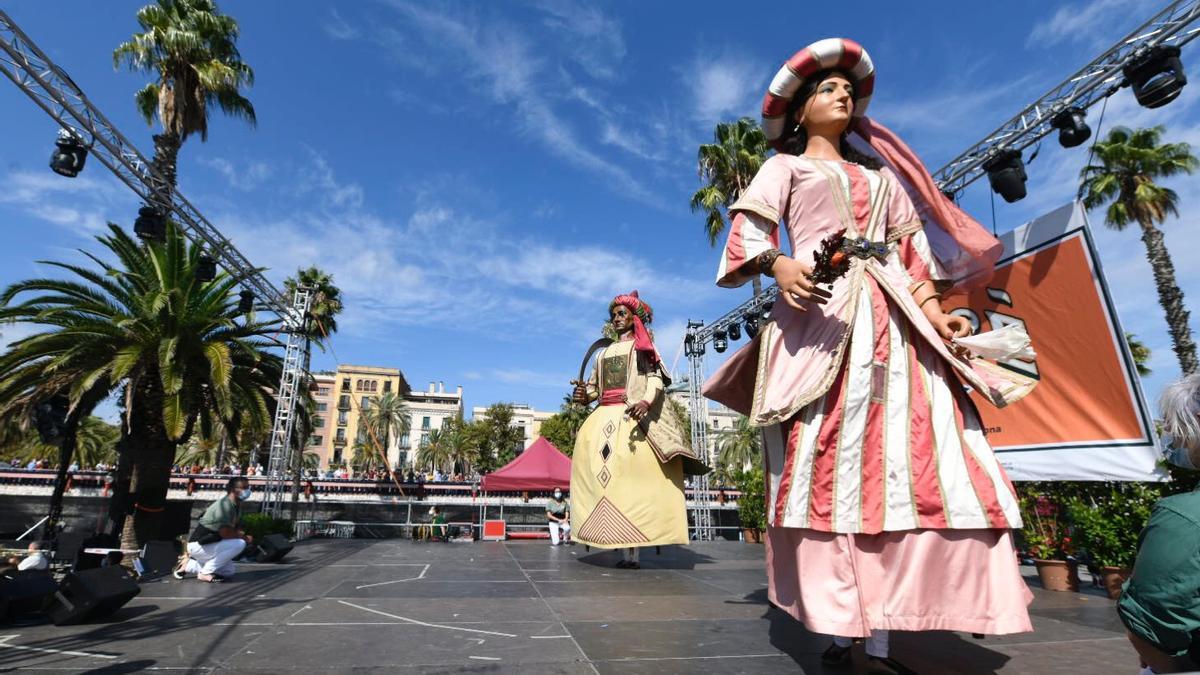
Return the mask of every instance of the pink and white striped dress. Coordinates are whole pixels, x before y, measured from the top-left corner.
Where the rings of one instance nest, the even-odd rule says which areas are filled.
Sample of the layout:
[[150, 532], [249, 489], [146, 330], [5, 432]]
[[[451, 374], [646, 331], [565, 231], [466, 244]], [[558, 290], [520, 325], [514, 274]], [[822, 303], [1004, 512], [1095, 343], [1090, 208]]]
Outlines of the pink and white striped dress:
[[863, 637], [872, 629], [918, 630], [945, 629], [997, 634], [1031, 630], [1026, 608], [1030, 595], [1018, 572], [1009, 529], [1022, 526], [1014, 490], [984, 436], [978, 414], [963, 387], [964, 381], [998, 406], [1015, 401], [1030, 391], [1035, 382], [978, 359], [966, 360], [952, 355], [912, 298], [909, 286], [930, 276], [933, 259], [912, 202], [889, 170], [872, 171], [856, 164], [777, 154], [769, 160], [733, 209], [734, 219], [718, 276], [719, 285], [738, 285], [738, 267], [779, 242], [780, 223], [785, 224], [795, 259], [808, 262], [822, 239], [839, 230], [889, 245], [886, 258], [853, 259], [850, 272], [834, 284], [831, 301], [799, 313], [780, 300], [759, 336], [727, 361], [705, 385], [705, 395], [748, 415], [765, 429], [770, 599], [817, 632]]

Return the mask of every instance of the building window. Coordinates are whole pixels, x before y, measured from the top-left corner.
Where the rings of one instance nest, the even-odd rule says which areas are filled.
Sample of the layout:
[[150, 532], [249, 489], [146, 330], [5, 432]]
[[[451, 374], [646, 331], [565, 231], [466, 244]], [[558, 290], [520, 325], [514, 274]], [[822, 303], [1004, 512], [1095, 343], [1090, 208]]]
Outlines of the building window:
[[431, 428], [431, 417], [427, 416], [422, 417], [422, 422], [421, 429], [427, 430]]
[[314, 405], [317, 412], [325, 412], [327, 409], [327, 403], [323, 402], [318, 402]]
[[374, 393], [378, 391], [378, 381], [371, 381], [370, 384], [370, 391]]
[[346, 438], [345, 433], [345, 428], [337, 428], [336, 433], [335, 440], [341, 442], [345, 442]]
[[350, 391], [351, 383], [350, 378], [344, 378], [342, 382], [342, 391], [345, 392]]
[[343, 410], [348, 410], [350, 407], [350, 397], [348, 394], [344, 394], [339, 397], [338, 409]]
[[401, 437], [399, 443], [400, 447], [410, 447], [410, 437], [408, 433], [404, 433]]
[[392, 390], [392, 382], [389, 380], [384, 382], [384, 386], [383, 390], [385, 393], [393, 391]]
[[309, 446], [321, 446], [323, 439], [323, 437], [319, 435], [310, 436]]
[[371, 402], [371, 397], [367, 396], [363, 396], [361, 399], [360, 409], [364, 411], [369, 410]]
[[312, 417], [313, 427], [316, 428], [320, 428], [324, 426], [325, 422], [323, 417], [317, 416]]
[[328, 396], [330, 393], [330, 387], [318, 387], [317, 392], [317, 396]]
[[348, 423], [347, 417], [348, 413], [344, 410], [340, 410], [338, 414], [338, 424], [343, 426]]
[[421, 445], [423, 446], [427, 445], [429, 438], [429, 432], [422, 432], [421, 437]]
[[332, 461], [331, 459], [331, 464], [338, 465], [342, 464], [342, 459], [343, 455], [342, 453], [342, 449], [336, 448], [334, 451]]

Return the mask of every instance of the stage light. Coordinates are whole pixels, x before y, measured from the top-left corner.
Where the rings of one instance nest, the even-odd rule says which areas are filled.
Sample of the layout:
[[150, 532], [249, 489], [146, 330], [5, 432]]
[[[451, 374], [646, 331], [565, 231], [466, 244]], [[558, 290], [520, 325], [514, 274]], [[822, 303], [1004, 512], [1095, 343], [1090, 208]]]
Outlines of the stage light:
[[1022, 161], [1020, 152], [1013, 149], [1004, 149], [983, 164], [983, 169], [987, 172], [990, 185], [995, 192], [1001, 195], [1006, 202], [1011, 203], [1021, 200], [1026, 196], [1026, 182], [1027, 176]]
[[945, 190], [941, 190], [941, 192], [944, 197], [952, 202], [956, 202], [956, 193], [952, 190], [947, 189]]
[[1052, 118], [1050, 123], [1052, 128], [1059, 129], [1059, 142], [1063, 147], [1068, 148], [1079, 146], [1091, 136], [1092, 132], [1090, 128], [1084, 121], [1085, 111], [1077, 107], [1072, 107], [1059, 112]]
[[253, 308], [253, 303], [255, 298], [253, 292], [248, 290], [242, 290], [239, 294], [239, 300], [237, 308], [238, 313], [243, 314], [249, 313]]
[[718, 353], [724, 353], [728, 347], [727, 333], [723, 330], [715, 330], [713, 334], [713, 340], [714, 350]]
[[685, 356], [690, 357], [694, 355], [695, 351], [694, 337], [691, 333], [685, 336], [684, 343], [684, 352]]
[[33, 420], [42, 442], [50, 444], [57, 444], [61, 442], [65, 429], [66, 421], [69, 413], [70, 403], [66, 396], [56, 395], [37, 403], [33, 411]]
[[748, 311], [743, 316], [743, 320], [745, 332], [748, 338], [752, 339], [757, 335], [759, 318], [758, 314], [753, 311]]
[[207, 255], [200, 255], [195, 270], [195, 280], [205, 283], [213, 281], [216, 276], [217, 268], [215, 259]]
[[88, 150], [71, 132], [65, 129], [60, 129], [55, 143], [56, 147], [51, 156], [49, 166], [55, 173], [67, 177], [76, 177], [84, 167]]
[[1156, 45], [1124, 66], [1122, 71], [1131, 87], [1138, 103], [1147, 108], [1155, 108], [1163, 106], [1177, 98], [1186, 84], [1187, 80], [1180, 58], [1180, 48], [1176, 46]]
[[728, 335], [730, 340], [736, 341], [741, 339], [741, 328], [738, 323], [734, 322], [729, 325], [728, 330]]
[[166, 219], [158, 210], [150, 206], [144, 206], [139, 209], [139, 213], [134, 225], [134, 234], [143, 240], [164, 241], [166, 237]]

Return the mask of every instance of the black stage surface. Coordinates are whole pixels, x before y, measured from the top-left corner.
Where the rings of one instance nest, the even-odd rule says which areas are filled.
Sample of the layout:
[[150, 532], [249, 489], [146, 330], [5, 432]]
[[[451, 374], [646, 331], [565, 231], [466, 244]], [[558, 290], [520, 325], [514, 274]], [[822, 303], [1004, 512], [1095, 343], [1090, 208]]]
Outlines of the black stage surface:
[[[643, 570], [614, 570], [616, 554], [570, 546], [551, 547], [545, 542], [414, 543], [408, 540], [312, 540], [300, 543], [282, 565], [243, 564], [236, 578], [220, 585], [170, 579], [144, 583], [142, 594], [104, 622], [61, 628], [47, 623], [0, 625], [0, 670], [21, 669], [63, 672], [135, 672], [145, 670], [281, 672], [548, 673], [824, 673], [818, 659], [829, 638], [805, 632], [793, 619], [767, 605], [762, 545], [716, 543], [642, 551]], [[1110, 601], [1097, 591], [1051, 594], [1034, 583], [1034, 634], [981, 640], [954, 633], [893, 634], [892, 655], [921, 673], [1135, 673], [1139, 668]], [[854, 669], [827, 672], [861, 672], [863, 655], [858, 646]]]

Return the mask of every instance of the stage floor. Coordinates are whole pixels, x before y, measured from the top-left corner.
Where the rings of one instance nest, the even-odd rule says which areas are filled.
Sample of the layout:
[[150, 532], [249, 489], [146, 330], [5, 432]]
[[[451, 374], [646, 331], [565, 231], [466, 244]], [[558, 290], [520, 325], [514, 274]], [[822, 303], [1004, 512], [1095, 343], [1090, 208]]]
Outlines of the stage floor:
[[[805, 632], [793, 619], [766, 604], [763, 546], [720, 543], [642, 551], [643, 570], [615, 570], [616, 553], [536, 542], [424, 544], [403, 540], [311, 540], [299, 544], [282, 565], [242, 565], [236, 578], [220, 585], [170, 579], [144, 583], [141, 595], [105, 621], [70, 628], [39, 624], [0, 625], [0, 671], [16, 669], [69, 672], [134, 672], [144, 669], [211, 671], [312, 672], [376, 671], [430, 673], [654, 673], [861, 673], [863, 654], [858, 646], [852, 670], [824, 671], [818, 660], [829, 638]], [[980, 640], [956, 633], [894, 634], [892, 655], [924, 675], [944, 673], [1136, 673], [1138, 665], [1110, 601], [1098, 591], [1055, 593], [1043, 591], [1034, 580], [1033, 634]]]

